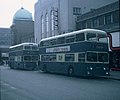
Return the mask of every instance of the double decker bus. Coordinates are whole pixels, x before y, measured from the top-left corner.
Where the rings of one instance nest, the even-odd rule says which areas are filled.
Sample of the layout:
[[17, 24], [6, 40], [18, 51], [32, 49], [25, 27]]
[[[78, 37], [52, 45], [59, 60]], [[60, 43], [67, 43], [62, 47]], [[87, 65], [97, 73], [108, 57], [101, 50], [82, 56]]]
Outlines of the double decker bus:
[[[109, 65], [111, 70], [120, 71], [120, 46], [116, 47], [113, 47], [112, 43], [113, 41], [112, 36], [109, 32], [108, 34], [109, 39], [109, 43], [110, 47], [109, 45], [111, 51], [109, 51], [109, 57], [110, 55], [109, 60]], [[119, 32], [119, 34], [120, 34], [120, 33]], [[119, 35], [118, 36], [119, 38]]]
[[21, 44], [15, 45], [10, 47], [9, 50], [9, 67], [12, 69], [19, 69], [34, 70], [36, 67], [37, 69], [38, 63], [38, 58], [39, 60], [38, 51], [39, 53], [38, 45], [35, 43], [23, 43]]
[[47, 39], [42, 39], [39, 45], [40, 61], [39, 66], [38, 64], [39, 69], [43, 71], [44, 72], [49, 72], [53, 73], [66, 74], [70, 76], [78, 75], [81, 76], [92, 76], [109, 75], [109, 61], [108, 46], [107, 33], [101, 30], [91, 29], [83, 29], [85, 30], [81, 30], [68, 33], [52, 37], [46, 38]]

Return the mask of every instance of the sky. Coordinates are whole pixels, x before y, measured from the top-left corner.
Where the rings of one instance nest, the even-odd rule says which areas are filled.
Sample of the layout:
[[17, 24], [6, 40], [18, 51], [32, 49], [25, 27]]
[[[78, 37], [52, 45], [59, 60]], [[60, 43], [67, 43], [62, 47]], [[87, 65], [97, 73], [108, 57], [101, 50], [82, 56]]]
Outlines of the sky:
[[36, 0], [0, 0], [0, 28], [10, 28], [10, 27], [12, 24], [13, 17], [17, 10], [19, 10], [23, 5], [23, 8], [27, 10], [32, 13], [33, 18], [34, 16], [34, 4], [38, 1]]

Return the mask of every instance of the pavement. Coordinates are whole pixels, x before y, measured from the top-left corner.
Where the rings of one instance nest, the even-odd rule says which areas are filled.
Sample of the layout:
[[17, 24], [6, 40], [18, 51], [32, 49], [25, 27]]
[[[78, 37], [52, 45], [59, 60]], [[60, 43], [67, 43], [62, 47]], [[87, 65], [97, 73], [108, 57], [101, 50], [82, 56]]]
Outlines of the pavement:
[[106, 77], [108, 78], [116, 80], [119, 80], [120, 82], [120, 71], [112, 71], [111, 69], [110, 74], [111, 75]]
[[[112, 79], [117, 80], [119, 80], [120, 82], [120, 71], [116, 71], [110, 70], [110, 75], [108, 76], [104, 76], [104, 78]], [[6, 64], [5, 67], [8, 67]]]

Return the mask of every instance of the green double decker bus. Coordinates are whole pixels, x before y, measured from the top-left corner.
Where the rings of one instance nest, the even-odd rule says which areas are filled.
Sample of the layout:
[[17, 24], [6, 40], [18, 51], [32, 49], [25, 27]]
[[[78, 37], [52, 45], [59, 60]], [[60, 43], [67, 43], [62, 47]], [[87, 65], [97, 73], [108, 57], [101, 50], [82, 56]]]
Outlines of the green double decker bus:
[[39, 53], [38, 45], [35, 43], [21, 43], [23, 44], [14, 45], [16, 46], [11, 46], [9, 49], [9, 67], [12, 69], [19, 69], [34, 70], [36, 67], [37, 69], [38, 63], [38, 58], [39, 60], [38, 51]]
[[107, 33], [101, 30], [93, 29], [83, 29], [85, 30], [81, 30], [68, 33], [52, 37], [44, 39], [41, 40], [39, 46], [39, 53], [40, 59], [39, 63], [38, 68], [44, 72], [49, 72], [53, 73], [66, 74], [72, 76], [76, 75], [85, 76], [94, 76], [109, 75], [109, 61], [108, 46]]

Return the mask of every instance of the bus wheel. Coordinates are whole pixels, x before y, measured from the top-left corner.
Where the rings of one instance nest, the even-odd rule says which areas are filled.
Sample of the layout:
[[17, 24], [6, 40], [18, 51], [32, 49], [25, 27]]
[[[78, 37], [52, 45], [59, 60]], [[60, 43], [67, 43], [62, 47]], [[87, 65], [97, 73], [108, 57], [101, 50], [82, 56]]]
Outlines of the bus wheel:
[[46, 73], [47, 72], [47, 68], [44, 64], [42, 71]]
[[69, 77], [70, 76], [74, 76], [74, 71], [73, 67], [69, 67], [68, 72]]
[[15, 68], [10, 66], [10, 69], [14, 69]]
[[30, 71], [36, 70], [36, 67], [30, 67]]

